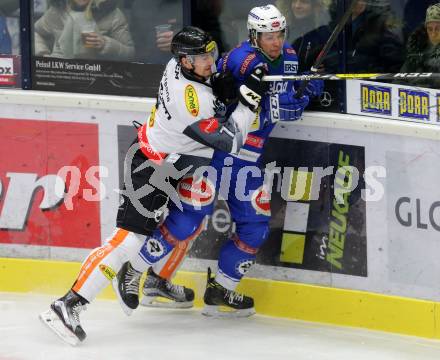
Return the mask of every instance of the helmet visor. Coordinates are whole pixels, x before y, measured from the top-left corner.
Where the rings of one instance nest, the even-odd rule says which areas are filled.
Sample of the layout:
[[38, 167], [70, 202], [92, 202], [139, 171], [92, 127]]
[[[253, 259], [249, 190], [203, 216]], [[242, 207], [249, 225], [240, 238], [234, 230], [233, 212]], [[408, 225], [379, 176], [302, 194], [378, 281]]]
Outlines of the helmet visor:
[[204, 50], [206, 51], [204, 52], [199, 54], [187, 55], [187, 56], [193, 64], [194, 63], [196, 58], [201, 61], [207, 61], [210, 57], [212, 58], [214, 63], [216, 62], [219, 56], [218, 48], [216, 42], [214, 41], [210, 41], [206, 46]]
[[270, 32], [258, 32], [258, 35], [260, 39], [264, 39], [266, 41], [273, 41], [280, 40], [283, 42], [285, 41], [286, 37], [286, 30], [284, 29], [280, 31]]

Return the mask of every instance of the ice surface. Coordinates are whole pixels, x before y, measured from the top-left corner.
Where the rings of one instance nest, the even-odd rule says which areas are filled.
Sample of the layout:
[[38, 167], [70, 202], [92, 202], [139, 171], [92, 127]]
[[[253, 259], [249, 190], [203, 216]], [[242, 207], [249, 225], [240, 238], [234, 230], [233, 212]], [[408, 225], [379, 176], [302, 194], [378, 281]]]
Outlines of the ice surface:
[[76, 347], [72, 347], [64, 343], [38, 320], [38, 314], [47, 309], [49, 304], [55, 298], [45, 295], [0, 293], [0, 360], [53, 360], [104, 360], [121, 359], [125, 360], [150, 359], [156, 360], [179, 359], [203, 360], [214, 359], [230, 360], [235, 359], [290, 359], [294, 360], [311, 359], [324, 360], [335, 359], [378, 360], [387, 359], [406, 360], [440, 359], [440, 341], [436, 341], [357, 329], [323, 325], [256, 315], [246, 319], [213, 319], [202, 316], [200, 309], [180, 310], [140, 308], [130, 317], [125, 316], [116, 301], [107, 301], [99, 300], [89, 305], [87, 311], [81, 314], [81, 322], [88, 336], [85, 342]]

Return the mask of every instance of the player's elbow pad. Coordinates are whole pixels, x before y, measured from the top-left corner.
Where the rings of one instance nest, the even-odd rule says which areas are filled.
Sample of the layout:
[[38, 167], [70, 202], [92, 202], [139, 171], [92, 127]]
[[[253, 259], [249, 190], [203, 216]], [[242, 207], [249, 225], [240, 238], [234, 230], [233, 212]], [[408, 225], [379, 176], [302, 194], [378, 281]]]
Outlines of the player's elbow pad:
[[241, 133], [234, 123], [233, 121], [227, 120], [223, 122], [213, 116], [212, 118], [200, 120], [192, 124], [184, 129], [183, 133], [194, 140], [208, 147], [230, 153], [236, 153], [243, 143], [243, 137]]

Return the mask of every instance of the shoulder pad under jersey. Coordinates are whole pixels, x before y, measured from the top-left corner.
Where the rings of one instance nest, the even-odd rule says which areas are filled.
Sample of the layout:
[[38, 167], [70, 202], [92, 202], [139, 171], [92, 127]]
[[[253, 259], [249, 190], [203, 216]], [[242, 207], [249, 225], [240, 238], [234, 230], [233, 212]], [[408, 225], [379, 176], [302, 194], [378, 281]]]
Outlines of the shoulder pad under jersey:
[[298, 57], [296, 52], [293, 48], [293, 47], [286, 43], [284, 43], [283, 48], [283, 56], [285, 60], [289, 60], [296, 61], [298, 60]]
[[232, 72], [235, 78], [239, 82], [243, 82], [255, 66], [260, 63], [259, 59], [254, 48], [253, 49], [247, 40], [232, 50], [222, 59], [221, 64], [219, 62], [219, 71], [224, 71], [228, 69]]

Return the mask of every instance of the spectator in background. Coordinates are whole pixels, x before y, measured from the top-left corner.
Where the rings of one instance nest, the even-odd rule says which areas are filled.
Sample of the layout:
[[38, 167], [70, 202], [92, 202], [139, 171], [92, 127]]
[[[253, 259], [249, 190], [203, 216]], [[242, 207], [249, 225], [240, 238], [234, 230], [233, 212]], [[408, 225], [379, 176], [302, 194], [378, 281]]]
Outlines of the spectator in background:
[[116, 5], [116, 0], [51, 0], [47, 11], [35, 24], [35, 56], [50, 56], [64, 58], [102, 59], [113, 60], [132, 60], [134, 53], [134, 48], [132, 39], [125, 16]]
[[[351, 29], [352, 35], [347, 37], [347, 72], [363, 72], [367, 71], [382, 72], [398, 72], [404, 60], [404, 55], [402, 52], [403, 43], [401, 26], [391, 11], [389, 0], [358, 0], [352, 15]], [[338, 70], [337, 63], [331, 63], [332, 59], [330, 57], [326, 63], [326, 69]], [[333, 61], [338, 61], [337, 56], [333, 56]]]
[[277, 0], [275, 3], [284, 14], [286, 14], [286, 19], [288, 27], [287, 42], [293, 44], [300, 38], [301, 38], [306, 34], [316, 30], [328, 24], [329, 20], [329, 10], [323, 5], [322, 0]]
[[7, 25], [6, 17], [2, 16], [0, 16], [0, 55], [7, 54], [11, 54], [12, 52], [12, 43], [10, 35], [8, 30]]
[[299, 59], [299, 72], [309, 71], [323, 46], [328, 39], [331, 33], [330, 29], [328, 25], [329, 19], [328, 9], [326, 9], [321, 0], [278, 0], [276, 3], [279, 7], [282, 13], [287, 14], [286, 18], [288, 26], [288, 41], [296, 51]]
[[191, 24], [204, 30], [210, 33], [217, 44], [220, 55], [224, 53], [226, 49], [224, 44], [223, 35], [220, 25], [219, 18], [223, 10], [223, 0], [193, 0], [191, 3]]
[[426, 9], [431, 5], [437, 3], [437, 0], [408, 0], [405, 5], [404, 10], [404, 22], [403, 29], [405, 42], [407, 40], [410, 34], [424, 22]]
[[[407, 56], [405, 62], [400, 70], [402, 72], [429, 72], [440, 73], [440, 3], [429, 6], [426, 12], [425, 23], [414, 31], [409, 37], [407, 44]], [[414, 85], [429, 87], [439, 87], [440, 83], [427, 79], [412, 79], [407, 82]]]
[[[278, 0], [276, 3], [284, 14], [287, 14], [286, 19], [288, 27], [288, 41], [296, 52], [299, 60], [298, 71], [300, 73], [309, 72], [315, 61], [319, 53], [330, 36], [331, 30], [328, 24], [330, 18], [328, 8], [323, 4], [322, 0]], [[334, 100], [337, 96], [337, 91], [338, 84], [333, 81], [325, 83], [325, 89], [332, 100], [325, 106], [327, 111], [329, 106], [333, 105], [332, 110], [336, 110], [337, 104]], [[323, 110], [319, 96], [311, 99], [309, 109], [316, 110]]]
[[9, 16], [17, 10], [20, 6], [20, 1], [18, 0], [1, 0], [0, 3], [0, 16]]
[[166, 63], [170, 57], [171, 41], [173, 36], [183, 25], [182, 13], [183, 9], [182, 1], [178, 0], [156, 0], [152, 1], [138, 0], [126, 0], [126, 7], [131, 8], [130, 15], [130, 27], [134, 42], [135, 50], [135, 57], [137, 61], [148, 63], [159, 64]]
[[224, 43], [225, 50], [229, 51], [239, 43], [248, 39], [248, 31], [246, 26], [249, 9], [256, 6], [262, 6], [267, 4], [269, 0], [222, 0], [223, 5], [221, 15], [220, 13], [219, 20], [220, 26]]
[[19, 0], [2, 0], [0, 3], [0, 54], [6, 54], [8, 55], [13, 53], [12, 48], [12, 41], [10, 32], [8, 28], [7, 17], [12, 15], [19, 7]]

